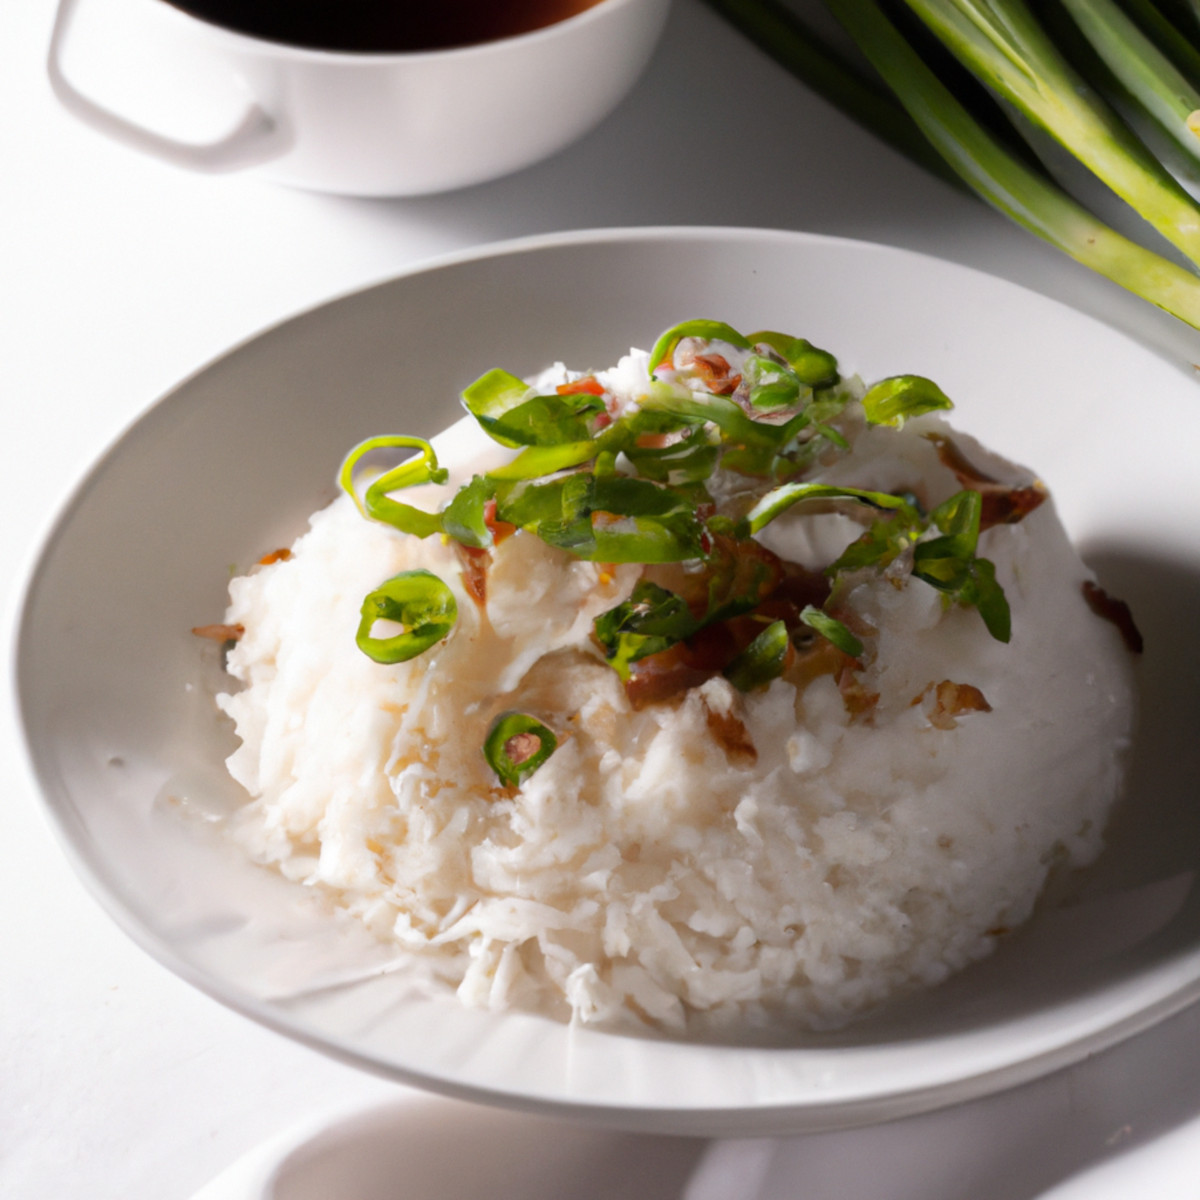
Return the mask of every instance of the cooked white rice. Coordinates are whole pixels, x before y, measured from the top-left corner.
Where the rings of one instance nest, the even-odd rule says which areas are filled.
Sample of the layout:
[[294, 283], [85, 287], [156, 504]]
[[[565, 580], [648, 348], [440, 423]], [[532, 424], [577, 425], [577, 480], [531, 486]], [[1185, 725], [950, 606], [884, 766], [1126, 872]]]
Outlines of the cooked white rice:
[[[1114, 626], [1090, 612], [1080, 593], [1085, 570], [1048, 501], [1023, 520], [984, 532], [978, 552], [993, 560], [1012, 609], [1012, 644], [995, 642], [974, 610], [950, 608], [922, 581], [866, 574], [849, 601], [856, 615], [879, 632], [861, 684], [879, 699], [868, 713], [851, 714], [831, 675], [741, 695], [719, 676], [674, 701], [632, 710], [620, 681], [589, 641], [593, 619], [628, 596], [640, 569], [580, 562], [521, 532], [497, 546], [483, 608], [463, 590], [458, 557], [436, 537], [423, 541], [363, 519], [346, 496], [315, 515], [290, 557], [233, 580], [227, 621], [246, 627], [227, 664], [242, 689], [219, 700], [242, 740], [228, 767], [250, 795], [234, 833], [251, 855], [358, 916], [379, 936], [430, 961], [464, 1003], [498, 1010], [513, 1006], [615, 1027], [640, 1022], [677, 1030], [839, 1024], [914, 986], [934, 984], [990, 951], [1001, 936], [1027, 918], [1051, 868], [1092, 861], [1120, 783], [1132, 712], [1129, 657]], [[363, 596], [392, 574], [422, 566], [441, 576], [456, 593], [460, 621], [449, 639], [410, 663], [384, 667], [363, 656], [353, 640]], [[865, 488], [918, 491], [932, 505], [960, 489], [922, 433], [949, 427], [928, 415], [903, 428], [855, 429], [855, 453], [815, 477]], [[494, 716], [513, 709], [536, 714], [559, 733], [558, 751], [517, 790], [500, 789], [480, 750]], [[759, 536], [786, 559], [822, 567], [862, 530], [847, 517], [790, 512]], [[938, 684], [977, 687], [991, 711], [939, 707]], [[1009, 480], [1029, 479], [955, 432], [954, 439], [978, 465]], [[723, 735], [742, 726], [757, 758]]]

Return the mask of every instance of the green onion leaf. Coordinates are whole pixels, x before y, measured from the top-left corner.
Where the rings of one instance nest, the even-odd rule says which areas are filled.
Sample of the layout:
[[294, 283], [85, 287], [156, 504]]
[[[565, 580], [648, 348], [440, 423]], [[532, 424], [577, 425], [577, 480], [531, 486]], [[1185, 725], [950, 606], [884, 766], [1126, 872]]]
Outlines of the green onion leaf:
[[721, 340], [741, 349], [751, 349], [751, 342], [731, 326], [718, 321], [697, 319], [680, 323], [665, 331], [657, 340], [651, 352], [648, 368], [652, 376], [657, 367], [672, 354], [680, 341], [687, 336], [710, 340]]
[[994, 564], [989, 560], [976, 557], [973, 563], [973, 576], [972, 585], [966, 592], [966, 600], [977, 608], [990, 634], [999, 642], [1008, 643], [1011, 637], [1011, 611], [1003, 590], [996, 581]]
[[739, 691], [747, 692], [766, 685], [782, 674], [786, 660], [790, 642], [785, 623], [780, 619], [769, 625], [742, 651], [725, 667], [723, 674]]
[[917, 544], [914, 550], [913, 575], [941, 591], [951, 601], [965, 607], [977, 607], [991, 636], [1006, 644], [1011, 638], [1011, 612], [1002, 588], [996, 581], [994, 563], [975, 556], [979, 533], [982, 499], [978, 491], [964, 490], [951, 497], [930, 514], [930, 523], [942, 531], [942, 536]]
[[462, 391], [463, 403], [490, 437], [504, 446], [555, 446], [586, 441], [591, 439], [590, 420], [605, 408], [603, 398], [585, 392], [539, 395], [526, 381], [497, 367], [486, 373]]
[[772, 331], [762, 331], [750, 334], [748, 340], [755, 345], [767, 345], [784, 359], [802, 383], [813, 389], [827, 387], [837, 383], [840, 378], [837, 359], [831, 354], [814, 346], [804, 338], [798, 338]]
[[764, 355], [753, 353], [746, 357], [742, 372], [743, 381], [748, 389], [751, 407], [761, 411], [774, 411], [787, 408], [794, 408], [806, 403], [811, 396], [811, 388], [804, 384], [790, 367]]
[[869, 388], [862, 399], [864, 413], [869, 423], [899, 428], [910, 418], [932, 411], [953, 409], [953, 403], [936, 383], [924, 377], [913, 375], [900, 375], [883, 380]]
[[864, 649], [863, 643], [839, 620], [813, 605], [808, 605], [800, 612], [800, 620], [824, 637], [838, 649], [853, 658], [861, 657]]
[[551, 756], [557, 747], [557, 738], [547, 726], [527, 714], [512, 712], [498, 717], [491, 727], [483, 747], [484, 757], [504, 786], [515, 787], [532, 774]]
[[660, 563], [702, 558], [705, 554], [706, 534], [689, 497], [647, 480], [617, 475], [596, 476], [587, 472], [577, 472], [555, 480], [517, 484], [497, 491], [497, 516], [584, 560], [617, 563]]
[[793, 482], [784, 484], [766, 493], [738, 523], [737, 535], [741, 537], [752, 536], [796, 503], [811, 500], [851, 500], [879, 509], [898, 511], [916, 516], [907, 498], [890, 494], [816, 483]]
[[629, 599], [598, 616], [593, 623], [594, 634], [608, 661], [624, 682], [630, 678], [630, 664], [648, 656], [663, 651], [684, 640], [699, 629], [700, 625], [681, 596], [644, 579], [636, 585]]
[[814, 429], [817, 434], [826, 439], [841, 450], [846, 451], [850, 449], [850, 443], [837, 429], [823, 423], [815, 425]]
[[801, 386], [798, 380], [785, 378], [752, 387], [749, 393], [750, 406], [759, 411], [768, 412], [797, 407], [806, 398], [801, 395]]
[[[395, 435], [383, 435], [361, 441], [345, 458], [338, 476], [339, 485], [351, 496], [362, 515], [391, 525], [403, 532], [423, 538], [443, 531], [442, 517], [392, 499], [390, 492], [425, 483], [444, 484], [449, 473], [438, 465], [436, 455], [430, 443], [420, 438]], [[376, 449], [413, 448], [421, 451], [420, 456], [414, 456], [379, 477], [368, 486], [362, 498], [358, 495], [353, 478], [355, 469], [364, 456]]]
[[[381, 664], [394, 664], [415, 658], [448, 635], [457, 620], [457, 605], [451, 589], [439, 578], [427, 570], [419, 569], [400, 573], [379, 586], [364, 599], [356, 639], [357, 645], [368, 657]], [[398, 633], [387, 637], [374, 637], [375, 624], [381, 620], [394, 622], [403, 627]]]
[[969, 564], [973, 559], [978, 540], [982, 508], [982, 497], [977, 491], [963, 490], [948, 499], [930, 514], [930, 522], [943, 532], [943, 536], [919, 543], [915, 548], [913, 574], [936, 587], [946, 590], [956, 589], [969, 574]]
[[907, 546], [914, 542], [923, 530], [923, 524], [916, 518], [915, 511], [909, 514], [900, 512], [874, 522], [870, 528], [848, 546], [838, 558], [826, 570], [826, 574], [832, 576], [842, 572], [849, 572], [869, 567], [882, 569], [895, 559]]
[[462, 486], [442, 513], [442, 519], [445, 532], [464, 545], [480, 549], [490, 548], [493, 544], [493, 534], [485, 520], [484, 512], [487, 502], [494, 495], [495, 485], [482, 476], [474, 476], [469, 483]]
[[[526, 381], [499, 368], [494, 368], [485, 373], [461, 392], [462, 403], [485, 429], [488, 421], [493, 423], [509, 411], [524, 402], [534, 390]], [[504, 442], [498, 437], [502, 444], [520, 444]]]
[[661, 448], [648, 448], [629, 445], [623, 452], [641, 477], [673, 485], [703, 482], [710, 478], [717, 465], [720, 449], [703, 426], [693, 430], [682, 440]]
[[566, 395], [535, 395], [507, 410], [499, 417], [476, 414], [477, 421], [493, 440], [507, 446], [555, 446], [586, 441], [591, 437], [590, 420], [605, 408], [602, 398], [586, 393], [571, 393]]
[[734, 442], [743, 444], [776, 447], [784, 440], [783, 427], [758, 422], [749, 417], [738, 404], [724, 396], [694, 393], [683, 386], [656, 384], [640, 400], [643, 411], [669, 413], [695, 421], [714, 423]]
[[525, 480], [553, 474], [585, 463], [596, 457], [600, 445], [598, 441], [588, 440], [548, 446], [531, 446], [526, 448], [509, 463], [491, 471], [488, 478], [495, 480]]

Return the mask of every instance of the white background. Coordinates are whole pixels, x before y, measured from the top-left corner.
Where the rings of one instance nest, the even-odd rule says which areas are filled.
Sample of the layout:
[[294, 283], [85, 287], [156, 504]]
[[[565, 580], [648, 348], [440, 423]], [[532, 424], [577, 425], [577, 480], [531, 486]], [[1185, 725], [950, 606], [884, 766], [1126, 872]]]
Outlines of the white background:
[[[293, 312], [447, 251], [523, 234], [613, 225], [721, 224], [813, 230], [897, 244], [993, 271], [1110, 320], [1181, 363], [1200, 358], [1200, 338], [1068, 262], [973, 201], [922, 174], [826, 107], [694, 0], [678, 0], [664, 40], [640, 86], [603, 126], [555, 159], [498, 182], [443, 196], [391, 201], [346, 199], [289, 191], [246, 179], [191, 176], [108, 143], [61, 112], [50, 95], [43, 64], [53, 12], [50, 0], [1, 0], [0, 27], [0, 534], [6, 625], [11, 630], [19, 579], [61, 495], [103, 447], [163, 391], [227, 347]], [[248, 1023], [168, 974], [122, 936], [76, 882], [45, 824], [23, 762], [6, 689], [0, 713], [0, 1193], [7, 1200], [87, 1196], [92, 1200], [184, 1198], [263, 1138], [340, 1105], [396, 1096], [399, 1089], [334, 1063]], [[1147, 1038], [1006, 1099], [880, 1130], [825, 1136], [780, 1149], [774, 1195], [941, 1200], [956, 1196], [1020, 1200], [1042, 1194], [1069, 1174], [1200, 1110], [1197, 1064], [1200, 1020], [1188, 1012]], [[1124, 1194], [1200, 1195], [1200, 1150], [1192, 1156], [1186, 1127], [1172, 1144], [1187, 1150], [1138, 1164], [1138, 1184]], [[63, 600], [86, 611], [86, 595]]]

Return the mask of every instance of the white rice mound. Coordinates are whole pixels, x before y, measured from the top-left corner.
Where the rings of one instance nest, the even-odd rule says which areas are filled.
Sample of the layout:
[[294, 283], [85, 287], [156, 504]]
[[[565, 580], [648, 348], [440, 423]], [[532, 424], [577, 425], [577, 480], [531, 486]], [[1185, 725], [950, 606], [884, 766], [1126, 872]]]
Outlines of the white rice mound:
[[[978, 553], [991, 559], [1012, 608], [1012, 643], [994, 641], [976, 610], [949, 607], [921, 580], [865, 573], [849, 599], [856, 616], [874, 629], [861, 684], [880, 698], [868, 713], [853, 715], [828, 674], [798, 689], [784, 679], [743, 695], [718, 676], [676, 700], [636, 710], [590, 640], [593, 618], [627, 598], [641, 569], [582, 563], [522, 532], [495, 549], [484, 608], [466, 594], [456, 554], [436, 536], [423, 541], [362, 518], [346, 496], [316, 514], [289, 557], [233, 580], [227, 621], [246, 627], [227, 664], [242, 689], [218, 698], [242, 742], [227, 765], [250, 795], [232, 830], [249, 855], [359, 917], [374, 933], [424, 962], [470, 1006], [529, 1009], [580, 1022], [691, 1032], [837, 1026], [914, 987], [935, 984], [983, 955], [1029, 915], [1052, 867], [1085, 865], [1100, 852], [1105, 817], [1120, 789], [1133, 712], [1130, 658], [1115, 627], [1088, 609], [1080, 585], [1089, 578], [1048, 500], [1021, 522], [985, 531]], [[361, 599], [390, 575], [421, 566], [438, 574], [456, 593], [459, 623], [446, 640], [410, 663], [382, 667], [355, 647]], [[952, 430], [928, 415], [897, 429], [854, 429], [855, 453], [811, 477], [870, 489], [913, 490], [932, 506], [960, 489], [922, 433]], [[493, 718], [510, 709], [535, 714], [557, 732], [559, 748], [518, 790], [500, 788], [480, 750]], [[845, 516], [805, 516], [797, 507], [759, 536], [787, 559], [823, 568], [862, 528]], [[938, 683], [978, 687], [991, 711], [937, 712]], [[740, 720], [758, 757], [731, 753], [712, 730], [724, 719]], [[1030, 478], [953, 432], [974, 464], [1005, 479]]]

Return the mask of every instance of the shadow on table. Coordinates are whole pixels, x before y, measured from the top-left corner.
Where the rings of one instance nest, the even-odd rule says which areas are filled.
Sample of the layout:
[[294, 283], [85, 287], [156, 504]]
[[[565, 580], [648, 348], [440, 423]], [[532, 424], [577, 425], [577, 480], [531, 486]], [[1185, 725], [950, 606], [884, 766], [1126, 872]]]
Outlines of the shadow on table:
[[275, 1200], [543, 1200], [678, 1200], [707, 1143], [695, 1139], [629, 1134], [443, 1100], [417, 1106], [407, 1103], [384, 1107], [333, 1126], [289, 1155], [279, 1168], [266, 1195]]
[[[1126, 1200], [1152, 1195], [1161, 1200], [1195, 1196], [1200, 1138], [1200, 1015], [1194, 1008], [1143, 1036], [1077, 1067], [992, 1098], [870, 1128], [767, 1141], [712, 1142], [683, 1195], [683, 1200]], [[1187, 1160], [1194, 1166], [1181, 1177], [1176, 1165]], [[1130, 1175], [1138, 1175], [1138, 1185], [1130, 1189]], [[1163, 1189], [1173, 1179], [1180, 1190]]]

